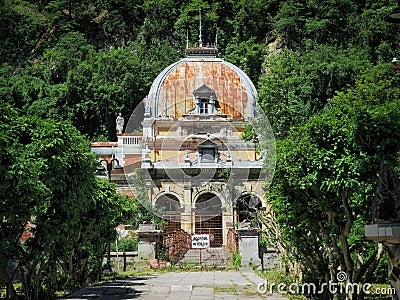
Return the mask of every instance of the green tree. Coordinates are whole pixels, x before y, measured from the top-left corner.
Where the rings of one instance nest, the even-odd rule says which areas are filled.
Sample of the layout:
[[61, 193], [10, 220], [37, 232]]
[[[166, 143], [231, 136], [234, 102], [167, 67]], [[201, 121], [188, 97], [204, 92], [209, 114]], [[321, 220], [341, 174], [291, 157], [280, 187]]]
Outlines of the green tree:
[[304, 125], [292, 129], [286, 139], [278, 142], [278, 160], [274, 180], [271, 186], [268, 198], [277, 217], [284, 243], [289, 247], [291, 252], [303, 265], [307, 279], [319, 284], [331, 280], [336, 283], [336, 273], [340, 270], [348, 274], [348, 281], [359, 283], [371, 282], [372, 275], [378, 264], [383, 252], [383, 247], [364, 240], [364, 225], [371, 220], [372, 203], [377, 185], [380, 161], [384, 159], [395, 164], [400, 146], [400, 127], [399, 74], [395, 73], [386, 65], [382, 65], [366, 71], [353, 89], [340, 93], [330, 101], [330, 108], [321, 113], [310, 118]]
[[[0, 135], [1, 142], [1, 155], [0, 174], [1, 180], [0, 197], [2, 204], [0, 210], [1, 221], [0, 228], [0, 275], [7, 282], [8, 297], [16, 297], [5, 266], [10, 261], [18, 262], [17, 270], [22, 274], [23, 291], [25, 299], [49, 299], [61, 288], [68, 290], [98, 279], [101, 273], [101, 264], [106, 242], [115, 239], [115, 228], [126, 216], [125, 206], [129, 200], [117, 194], [115, 186], [106, 181], [95, 177], [96, 160], [90, 152], [89, 143], [70, 123], [19, 115], [11, 106], [1, 102], [1, 114], [0, 125], [3, 130]], [[31, 232], [26, 239], [19, 239], [25, 231]]]
[[65, 108], [63, 115], [72, 120], [78, 129], [92, 137], [104, 138], [110, 140], [115, 140], [115, 118], [119, 112], [129, 117], [132, 111], [145, 97], [153, 80], [161, 69], [176, 59], [176, 55], [168, 45], [153, 47], [147, 50], [144, 44], [133, 43], [129, 46], [99, 52], [90, 59], [83, 62], [69, 72], [67, 82], [67, 97], [58, 101], [64, 101]]
[[59, 120], [69, 120], [83, 133], [96, 138], [111, 140], [115, 140], [115, 118], [121, 111], [125, 117], [129, 117], [132, 111], [145, 97], [155, 77], [165, 66], [178, 59], [176, 52], [168, 45], [146, 48], [144, 43], [133, 43], [129, 46], [114, 48], [108, 51], [96, 51], [87, 43], [82, 34], [71, 32], [63, 37], [52, 49], [46, 50], [43, 57], [34, 65], [23, 68], [15, 68], [5, 63], [0, 70], [0, 96], [20, 109], [25, 113], [45, 118], [51, 118]]
[[44, 52], [42, 60], [38, 65], [37, 72], [44, 72], [42, 76], [54, 84], [65, 82], [69, 71], [74, 69], [82, 62], [86, 60], [88, 56], [93, 52], [94, 48], [93, 46], [89, 45], [84, 35], [78, 32], [70, 32], [60, 37], [58, 41], [54, 47], [46, 49]]
[[259, 93], [260, 103], [269, 119], [277, 137], [285, 137], [290, 128], [302, 125], [308, 118], [324, 109], [330, 99], [338, 92], [345, 91], [353, 85], [358, 75], [366, 68], [371, 65], [366, 52], [355, 47], [344, 49], [332, 46], [321, 45], [300, 54], [286, 49], [270, 56], [265, 64], [266, 74], [261, 77], [259, 84]]
[[5, 1], [4, 5], [0, 5], [0, 40], [2, 44], [0, 51], [0, 63], [7, 62], [16, 66], [25, 65], [35, 52], [43, 35], [47, 30], [47, 26], [46, 17], [42, 14], [37, 12], [34, 6], [27, 1], [17, 0]]

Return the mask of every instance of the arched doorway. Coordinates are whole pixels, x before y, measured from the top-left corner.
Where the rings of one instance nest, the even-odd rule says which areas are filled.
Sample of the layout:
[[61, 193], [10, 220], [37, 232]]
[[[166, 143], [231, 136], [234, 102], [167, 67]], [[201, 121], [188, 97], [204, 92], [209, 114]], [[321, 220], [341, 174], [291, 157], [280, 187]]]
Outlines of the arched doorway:
[[181, 228], [181, 211], [179, 199], [175, 196], [171, 194], [162, 194], [156, 201], [155, 208], [158, 214], [162, 216], [163, 220], [163, 232], [172, 232], [177, 230]]
[[207, 193], [201, 194], [196, 201], [195, 220], [195, 233], [200, 234], [210, 234], [210, 247], [221, 247], [223, 243], [222, 216], [222, 203], [218, 196], [212, 193], [208, 192]]
[[245, 194], [240, 197], [237, 201], [236, 207], [236, 211], [238, 216], [238, 222], [248, 221], [251, 222], [255, 220], [257, 211], [262, 208], [262, 201], [257, 196], [249, 194]]

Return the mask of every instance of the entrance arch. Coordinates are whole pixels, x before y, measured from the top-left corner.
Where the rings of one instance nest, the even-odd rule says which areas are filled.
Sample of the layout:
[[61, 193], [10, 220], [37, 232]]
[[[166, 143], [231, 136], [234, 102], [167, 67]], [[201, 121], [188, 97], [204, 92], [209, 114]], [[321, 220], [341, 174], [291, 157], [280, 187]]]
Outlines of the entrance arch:
[[236, 204], [236, 210], [238, 217], [238, 222], [248, 221], [252, 222], [255, 218], [256, 211], [262, 208], [262, 202], [260, 198], [258, 196], [250, 194], [246, 194], [239, 197]]
[[162, 216], [164, 225], [163, 226], [163, 232], [170, 232], [175, 231], [181, 228], [181, 208], [179, 199], [175, 195], [171, 194], [161, 194], [156, 200], [155, 204], [155, 208], [158, 214]]
[[215, 193], [207, 192], [200, 195], [197, 199], [195, 203], [195, 233], [200, 234], [210, 234], [210, 247], [221, 247], [223, 244], [223, 230], [222, 207], [222, 203], [219, 197], [214, 194]]

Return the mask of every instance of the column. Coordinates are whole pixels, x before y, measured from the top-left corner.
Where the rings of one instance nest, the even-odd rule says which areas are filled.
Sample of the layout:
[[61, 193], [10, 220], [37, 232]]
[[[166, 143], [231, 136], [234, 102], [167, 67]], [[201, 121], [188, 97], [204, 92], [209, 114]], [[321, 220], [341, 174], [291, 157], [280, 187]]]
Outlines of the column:
[[191, 182], [185, 182], [184, 185], [184, 190], [183, 207], [183, 211], [181, 217], [181, 228], [187, 232], [189, 234], [193, 232], [192, 229], [192, 211], [191, 207], [192, 197], [191, 186]]

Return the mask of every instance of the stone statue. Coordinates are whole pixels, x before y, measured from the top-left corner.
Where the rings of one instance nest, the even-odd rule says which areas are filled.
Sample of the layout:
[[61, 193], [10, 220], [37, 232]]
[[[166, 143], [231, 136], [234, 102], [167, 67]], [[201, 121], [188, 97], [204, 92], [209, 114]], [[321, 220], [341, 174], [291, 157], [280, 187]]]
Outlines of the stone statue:
[[123, 133], [124, 119], [121, 114], [122, 113], [119, 113], [116, 119], [116, 128], [117, 134], [121, 134]]

